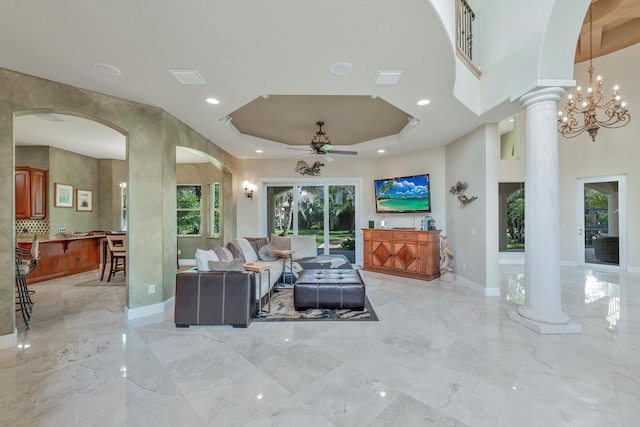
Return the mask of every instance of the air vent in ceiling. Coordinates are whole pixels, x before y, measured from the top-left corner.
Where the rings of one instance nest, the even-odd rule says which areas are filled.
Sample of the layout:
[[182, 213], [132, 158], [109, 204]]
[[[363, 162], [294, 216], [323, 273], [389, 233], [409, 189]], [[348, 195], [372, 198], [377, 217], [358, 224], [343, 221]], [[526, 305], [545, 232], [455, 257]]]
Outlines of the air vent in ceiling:
[[378, 70], [375, 76], [374, 81], [374, 85], [393, 85], [398, 83], [403, 72], [402, 70]]
[[188, 85], [205, 85], [207, 84], [203, 77], [195, 70], [168, 70], [181, 84]]

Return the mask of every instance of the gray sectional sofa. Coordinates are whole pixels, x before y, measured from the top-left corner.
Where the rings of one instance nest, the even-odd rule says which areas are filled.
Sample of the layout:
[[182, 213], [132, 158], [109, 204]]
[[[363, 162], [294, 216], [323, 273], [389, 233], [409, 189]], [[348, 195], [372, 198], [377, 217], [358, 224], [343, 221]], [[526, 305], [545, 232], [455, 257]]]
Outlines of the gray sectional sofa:
[[[178, 273], [176, 278], [175, 319], [176, 326], [181, 327], [204, 324], [217, 325], [221, 324], [247, 327], [256, 314], [259, 301], [264, 299], [274, 289], [284, 271], [297, 277], [298, 273], [303, 270], [332, 269], [352, 269], [351, 262], [343, 255], [318, 255], [314, 236], [293, 236], [288, 238], [272, 235], [270, 240], [265, 237], [255, 238], [240, 238], [228, 243], [224, 248], [218, 247], [212, 250], [197, 249], [196, 254], [196, 269]], [[242, 264], [255, 263], [268, 267], [263, 272], [242, 271]], [[292, 260], [279, 258], [272, 254], [272, 249], [293, 250]]]

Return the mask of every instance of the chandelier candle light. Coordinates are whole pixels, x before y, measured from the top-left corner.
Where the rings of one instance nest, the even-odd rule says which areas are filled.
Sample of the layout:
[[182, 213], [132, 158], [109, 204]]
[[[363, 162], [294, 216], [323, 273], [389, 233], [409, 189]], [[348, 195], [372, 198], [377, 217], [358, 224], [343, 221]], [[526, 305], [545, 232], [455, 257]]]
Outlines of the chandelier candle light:
[[[589, 12], [589, 40], [590, 46], [589, 61], [589, 86], [584, 97], [580, 86], [577, 87], [577, 93], [575, 98], [570, 94], [565, 108], [566, 116], [560, 111], [558, 115], [558, 130], [564, 137], [569, 138], [575, 137], [581, 134], [586, 130], [594, 142], [598, 131], [600, 127], [609, 128], [616, 128], [624, 126], [630, 122], [630, 116], [625, 102], [621, 102], [618, 85], [614, 85], [614, 91], [610, 99], [606, 103], [603, 92], [601, 75], [596, 77], [597, 84], [594, 89], [593, 80], [594, 68], [592, 64], [592, 14], [590, 5]], [[584, 116], [584, 122], [580, 123], [575, 114]], [[599, 109], [601, 113], [598, 117]]]

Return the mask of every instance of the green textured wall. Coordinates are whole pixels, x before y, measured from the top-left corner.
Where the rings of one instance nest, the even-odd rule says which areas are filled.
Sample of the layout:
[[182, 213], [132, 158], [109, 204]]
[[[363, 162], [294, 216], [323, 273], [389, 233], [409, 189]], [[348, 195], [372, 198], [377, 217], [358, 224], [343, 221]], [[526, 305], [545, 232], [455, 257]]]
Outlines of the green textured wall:
[[[119, 131], [127, 137], [127, 178], [129, 197], [128, 282], [127, 307], [134, 309], [162, 302], [174, 295], [176, 263], [175, 162], [175, 147], [179, 145], [207, 153], [226, 173], [234, 172], [236, 159], [166, 112], [158, 108], [3, 69], [0, 69], [0, 190], [5, 194], [14, 194], [14, 172], [15, 162], [13, 132], [13, 116], [41, 112], [51, 112], [71, 114], [98, 121]], [[15, 242], [15, 203], [0, 205], [0, 337], [14, 333], [15, 328], [14, 273], [13, 257]], [[229, 233], [235, 233], [235, 216], [226, 218], [225, 226]], [[161, 291], [150, 295], [147, 291], [148, 284], [156, 284]], [[228, 188], [224, 194], [232, 194]]]

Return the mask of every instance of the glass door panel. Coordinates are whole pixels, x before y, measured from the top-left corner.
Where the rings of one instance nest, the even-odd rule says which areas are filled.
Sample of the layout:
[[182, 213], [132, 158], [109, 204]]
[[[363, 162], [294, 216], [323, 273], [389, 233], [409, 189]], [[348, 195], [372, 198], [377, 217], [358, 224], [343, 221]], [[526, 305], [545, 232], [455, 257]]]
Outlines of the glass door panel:
[[294, 231], [293, 228], [294, 206], [293, 201], [293, 185], [283, 186], [271, 186], [267, 187], [267, 209], [268, 215], [267, 228], [268, 234], [275, 234], [283, 236], [292, 235]]
[[329, 244], [325, 246], [328, 247], [330, 253], [344, 254], [353, 264], [355, 261], [355, 189], [355, 185], [329, 185], [328, 190], [328, 223], [329, 232], [328, 234]]
[[596, 182], [584, 184], [584, 222], [585, 238], [584, 247], [586, 263], [619, 265], [619, 257], [618, 182]]
[[315, 237], [316, 243], [316, 247], [320, 249], [325, 248], [325, 186], [301, 185], [297, 187], [297, 196], [296, 200], [297, 212], [297, 234], [305, 236], [311, 235]]

